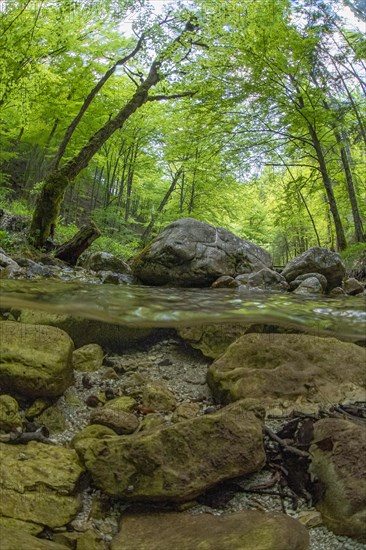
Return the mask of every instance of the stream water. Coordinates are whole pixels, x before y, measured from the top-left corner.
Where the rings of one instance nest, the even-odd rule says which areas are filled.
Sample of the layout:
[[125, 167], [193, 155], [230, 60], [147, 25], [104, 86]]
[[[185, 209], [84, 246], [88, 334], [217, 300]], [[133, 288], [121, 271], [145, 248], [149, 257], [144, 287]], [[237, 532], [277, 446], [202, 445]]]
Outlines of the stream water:
[[174, 327], [205, 323], [229, 323], [277, 325], [310, 333], [316, 335], [327, 335], [350, 341], [366, 341], [366, 301], [364, 296], [356, 297], [297, 296], [293, 294], [264, 291], [244, 291], [236, 289], [183, 289], [140, 286], [127, 286], [101, 285], [73, 282], [1, 280], [0, 285], [0, 307], [7, 310], [11, 308], [20, 309], [24, 308], [87, 318], [115, 324], [125, 324], [140, 327]]

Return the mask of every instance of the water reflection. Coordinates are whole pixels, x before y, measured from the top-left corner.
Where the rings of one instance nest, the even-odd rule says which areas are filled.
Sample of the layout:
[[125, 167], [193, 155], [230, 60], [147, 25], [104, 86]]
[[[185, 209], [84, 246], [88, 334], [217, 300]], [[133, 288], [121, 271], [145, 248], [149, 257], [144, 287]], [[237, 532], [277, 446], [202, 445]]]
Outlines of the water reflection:
[[1, 280], [0, 285], [1, 295], [0, 308], [32, 309], [83, 317], [115, 324], [131, 324], [137, 327], [173, 327], [204, 323], [252, 323], [277, 325], [298, 329], [315, 334], [328, 334], [343, 339], [357, 341], [366, 340], [366, 297], [336, 297], [298, 296], [293, 294], [262, 291], [239, 291], [235, 289], [182, 289], [140, 286], [124, 286], [85, 284], [70, 282]]

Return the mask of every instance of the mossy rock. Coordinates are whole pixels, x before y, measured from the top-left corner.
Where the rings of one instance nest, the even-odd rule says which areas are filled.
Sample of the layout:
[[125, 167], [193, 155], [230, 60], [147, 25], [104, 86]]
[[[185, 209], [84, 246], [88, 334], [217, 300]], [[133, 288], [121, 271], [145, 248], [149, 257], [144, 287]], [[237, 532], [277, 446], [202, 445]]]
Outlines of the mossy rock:
[[307, 413], [316, 412], [325, 405], [337, 404], [341, 402], [364, 400], [366, 392], [365, 366], [366, 362], [366, 349], [352, 343], [342, 342], [332, 338], [324, 338], [303, 334], [246, 334], [233, 343], [224, 354], [211, 364], [208, 370], [208, 383], [215, 397], [219, 402], [226, 403], [244, 399], [248, 407], [259, 405], [276, 414], [287, 414], [293, 410], [302, 411]]
[[181, 338], [189, 343], [193, 348], [198, 349], [206, 356], [215, 359], [222, 355], [233, 342], [245, 333], [249, 326], [247, 325], [237, 323], [235, 324], [223, 324], [213, 324], [197, 325], [189, 327], [182, 327], [178, 329], [178, 333]]
[[102, 366], [104, 355], [103, 350], [100, 345], [96, 344], [88, 344], [81, 347], [74, 351], [72, 359], [73, 367], [76, 370], [83, 372], [93, 372], [100, 369]]
[[1, 488], [0, 515], [47, 526], [52, 528], [66, 525], [77, 515], [81, 507], [81, 500], [76, 491], [80, 476], [84, 470], [75, 451], [71, 449], [35, 442], [30, 442], [26, 445], [12, 445], [0, 443], [0, 484]]
[[1, 540], [0, 544], [1, 550], [52, 550], [70, 550], [70, 547], [53, 542], [49, 540], [41, 539], [31, 535], [25, 531], [14, 528], [10, 528], [1, 526]]
[[296, 520], [284, 514], [278, 513], [267, 513], [251, 510], [246, 510], [230, 514], [219, 516], [205, 513], [197, 515], [185, 513], [165, 513], [126, 515], [122, 517], [120, 532], [112, 541], [111, 550], [159, 550], [163, 549], [186, 550], [309, 550], [309, 535], [307, 529]]
[[8, 395], [0, 395], [0, 430], [7, 432], [13, 431], [22, 426], [23, 423], [22, 418], [19, 412], [19, 406], [17, 401], [12, 397]]
[[119, 436], [98, 440], [86, 441], [84, 461], [97, 486], [109, 495], [121, 497], [131, 500], [154, 501], [189, 501], [221, 481], [257, 471], [262, 467], [265, 461], [261, 422], [238, 402], [215, 413], [127, 436]]
[[59, 396], [73, 383], [73, 372], [71, 362], [72, 353], [74, 348], [73, 343], [69, 336], [60, 329], [48, 326], [25, 324], [9, 321], [0, 322], [0, 338], [2, 349], [0, 357], [0, 384], [3, 390], [7, 390], [31, 397], [50, 397]]

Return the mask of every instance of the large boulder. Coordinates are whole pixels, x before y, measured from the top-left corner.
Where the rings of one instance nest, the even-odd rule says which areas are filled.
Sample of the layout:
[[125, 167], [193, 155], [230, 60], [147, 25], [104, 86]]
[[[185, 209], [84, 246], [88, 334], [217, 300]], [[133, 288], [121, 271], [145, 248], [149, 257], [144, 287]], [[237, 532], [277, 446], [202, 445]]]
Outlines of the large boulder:
[[313, 442], [310, 448], [311, 460], [310, 472], [323, 483], [325, 490], [317, 506], [321, 513], [325, 524], [337, 534], [350, 536], [366, 542], [366, 426], [349, 420], [338, 418], [326, 418], [318, 421], [314, 426]]
[[342, 284], [342, 280], [345, 275], [345, 267], [339, 254], [333, 252], [328, 249], [319, 247], [313, 247], [302, 254], [296, 257], [288, 263], [282, 272], [282, 274], [289, 283], [301, 275], [308, 273], [316, 273], [324, 275], [326, 278], [328, 283], [327, 288], [328, 291]]
[[284, 514], [278, 513], [264, 513], [260, 511], [246, 510], [227, 515], [217, 516], [207, 513], [196, 515], [181, 513], [132, 514], [122, 517], [121, 528], [117, 536], [112, 541], [111, 550], [191, 550], [195, 549], [214, 550], [309, 550], [309, 536], [306, 528], [296, 520]]
[[350, 400], [364, 400], [366, 396], [366, 380], [365, 375], [366, 349], [351, 343], [342, 342], [332, 338], [324, 338], [303, 334], [257, 334], [251, 333], [243, 336], [231, 345], [224, 354], [211, 365], [208, 371], [208, 382], [216, 398], [221, 402], [226, 403], [240, 399], [252, 406], [262, 405], [269, 411], [279, 414], [286, 414], [294, 410], [306, 412], [316, 412], [322, 407]]
[[0, 385], [2, 389], [32, 397], [52, 397], [61, 395], [73, 383], [72, 353], [74, 348], [73, 343], [69, 336], [63, 331], [53, 327], [38, 325], [30, 325], [9, 321], [1, 321], [0, 326], [0, 340], [1, 344], [0, 365]]
[[169, 225], [133, 260], [132, 268], [134, 273], [144, 284], [159, 285], [171, 284], [179, 286], [209, 286], [219, 277], [223, 275], [229, 275], [234, 277], [239, 274], [258, 271], [265, 267], [271, 267], [271, 259], [269, 254], [259, 246], [238, 237], [223, 228], [216, 228], [206, 223], [190, 218], [183, 218]]
[[257, 471], [263, 466], [265, 459], [262, 438], [262, 425], [252, 412], [245, 411], [240, 402], [224, 408], [217, 412], [177, 423], [128, 436], [120, 436], [75, 443], [75, 449], [83, 456], [85, 464], [97, 486], [109, 495], [121, 497], [129, 500], [154, 501], [184, 501], [191, 500], [211, 487], [224, 480]]
[[81, 500], [77, 492], [77, 484], [83, 469], [75, 450], [36, 442], [31, 442], [26, 445], [13, 445], [0, 443], [0, 488], [1, 492], [0, 505], [0, 515], [3, 516], [47, 526], [52, 528], [66, 525], [77, 515], [81, 507]]

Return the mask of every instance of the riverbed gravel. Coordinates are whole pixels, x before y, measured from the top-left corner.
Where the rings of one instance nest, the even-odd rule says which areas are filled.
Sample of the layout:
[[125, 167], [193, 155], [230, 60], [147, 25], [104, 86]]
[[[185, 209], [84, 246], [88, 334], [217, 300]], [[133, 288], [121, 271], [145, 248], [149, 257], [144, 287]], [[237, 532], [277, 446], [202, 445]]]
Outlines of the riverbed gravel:
[[[144, 379], [163, 382], [174, 394], [178, 403], [194, 402], [199, 405], [199, 414], [205, 414], [216, 409], [206, 382], [207, 368], [211, 361], [189, 346], [178, 337], [170, 336], [143, 349], [127, 349], [124, 353], [106, 357], [102, 368], [92, 373], [75, 372], [75, 384], [57, 402], [66, 420], [67, 430], [51, 438], [59, 444], [69, 445], [72, 437], [88, 424], [92, 408], [86, 404], [91, 395], [102, 400], [105, 392], [117, 396], [129, 392], [125, 389], [135, 380]], [[222, 505], [214, 507], [194, 502], [188, 510], [191, 514], [207, 513], [218, 515], [248, 509], [256, 509], [282, 512], [284, 505], [286, 513], [301, 520], [304, 516], [313, 513], [316, 527], [309, 527], [310, 539], [310, 550], [366, 550], [366, 545], [347, 537], [337, 536], [319, 522], [319, 513], [303, 499], [298, 499], [297, 508], [293, 510], [293, 502], [289, 499], [271, 495], [237, 492], [229, 501]], [[98, 490], [89, 488], [83, 492], [83, 509], [71, 525], [79, 532], [92, 526], [101, 534], [107, 546], [118, 529], [120, 514], [129, 506], [125, 503], [108, 499], [107, 512], [103, 517], [96, 518], [92, 516], [91, 511], [96, 501], [103, 501], [103, 497]], [[254, 487], [266, 482], [272, 474], [268, 471], [265, 470], [241, 480], [245, 488]], [[269, 425], [275, 431], [285, 419], [271, 421]], [[165, 422], [170, 423], [172, 413], [165, 413], [164, 418]]]

